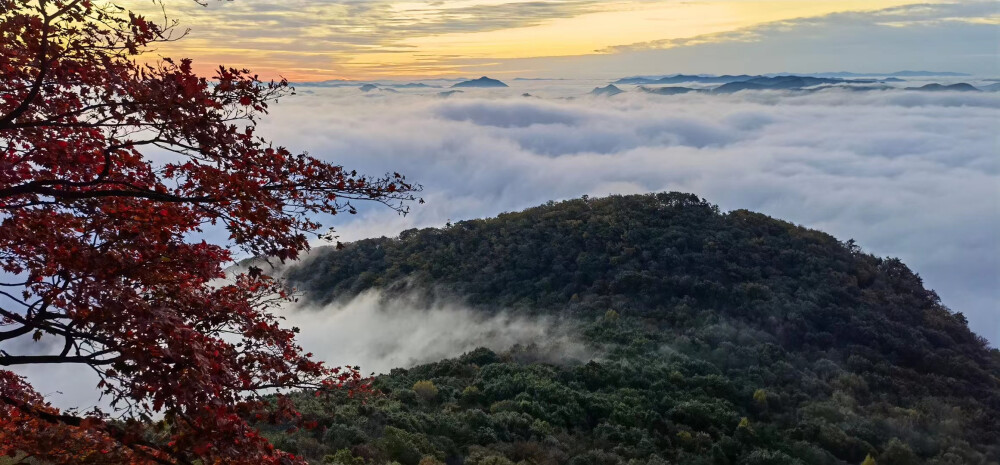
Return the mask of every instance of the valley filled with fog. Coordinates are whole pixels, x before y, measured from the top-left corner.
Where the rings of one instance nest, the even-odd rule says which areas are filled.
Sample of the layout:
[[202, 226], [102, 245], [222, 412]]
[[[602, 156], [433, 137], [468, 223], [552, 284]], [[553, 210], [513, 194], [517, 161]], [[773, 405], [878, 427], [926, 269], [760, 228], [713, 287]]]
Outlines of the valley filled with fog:
[[[748, 209], [831, 234], [844, 241], [853, 238], [866, 252], [903, 259], [953, 311], [965, 313], [971, 329], [996, 344], [1000, 341], [1000, 325], [994, 317], [1000, 297], [1000, 235], [1000, 165], [997, 130], [1000, 119], [1000, 94], [993, 92], [926, 92], [897, 89], [860, 91], [834, 87], [817, 91], [745, 91], [732, 94], [654, 95], [632, 85], [619, 85], [623, 93], [609, 97], [589, 94], [609, 82], [592, 80], [505, 80], [510, 88], [468, 89], [442, 96], [456, 81], [423, 81], [428, 87], [383, 82], [365, 92], [359, 83], [339, 83], [333, 87], [301, 86], [273, 107], [259, 129], [270, 139], [298, 151], [366, 173], [401, 172], [425, 189], [406, 217], [378, 204], [358, 203], [359, 214], [320, 219], [324, 225], [334, 226], [341, 241], [396, 235], [405, 230], [516, 211], [557, 199], [667, 191], [693, 192], [725, 210]], [[583, 360], [599, 354], [577, 342], [555, 320], [535, 320], [507, 315], [481, 316], [454, 301], [415, 304], [405, 299], [382, 299], [376, 292], [319, 307], [302, 304], [284, 310], [288, 325], [300, 326], [303, 347], [334, 364], [359, 365], [366, 374], [454, 357], [480, 345], [497, 350], [547, 339], [557, 356]], [[88, 371], [74, 367], [20, 368], [59, 406], [99, 405], [95, 395], [75, 389], [98, 382]], [[213, 240], [225, 240], [225, 232], [209, 230]], [[924, 85], [934, 81], [907, 81], [898, 87]]]
[[296, 94], [276, 104], [262, 128], [268, 136], [289, 147], [367, 173], [398, 171], [424, 186], [425, 205], [415, 205], [405, 218], [379, 206], [359, 204], [360, 215], [326, 220], [344, 240], [395, 235], [408, 228], [432, 226], [532, 207], [547, 201], [579, 197], [664, 191], [692, 192], [726, 209], [749, 209], [829, 233], [845, 241], [852, 238], [869, 253], [900, 258], [924, 278], [926, 286], [937, 291], [946, 305], [967, 315], [972, 329], [995, 343], [1000, 339], [1000, 327], [993, 315], [1000, 300], [999, 287], [1000, 166], [997, 132], [1000, 115], [1000, 94], [993, 92], [927, 92], [902, 89], [936, 83], [968, 82], [983, 87], [994, 83], [970, 77], [950, 78], [916, 77], [892, 84], [893, 89], [859, 91], [836, 87], [815, 91], [745, 91], [732, 94], [654, 95], [632, 85], [618, 85], [625, 92], [611, 97], [590, 95], [593, 88], [607, 86], [608, 80], [504, 80], [510, 88], [468, 89], [442, 97], [456, 81], [420, 81], [428, 87], [400, 86], [406, 82], [378, 82], [366, 92], [359, 89], [363, 83], [335, 82], [336, 87], [299, 86]]

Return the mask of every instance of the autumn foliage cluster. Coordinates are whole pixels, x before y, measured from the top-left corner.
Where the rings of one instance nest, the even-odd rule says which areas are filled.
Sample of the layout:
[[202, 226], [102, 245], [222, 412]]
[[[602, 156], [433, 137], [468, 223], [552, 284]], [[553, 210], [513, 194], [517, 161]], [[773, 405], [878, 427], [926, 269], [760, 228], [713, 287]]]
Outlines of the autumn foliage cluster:
[[[265, 82], [245, 70], [220, 67], [210, 79], [194, 74], [189, 60], [154, 59], [146, 52], [153, 43], [178, 38], [173, 23], [155, 22], [113, 4], [84, 0], [0, 0], [0, 368], [47, 364], [77, 364], [90, 368], [100, 380], [96, 387], [114, 408], [107, 412], [62, 412], [49, 405], [22, 376], [0, 369], [0, 454], [66, 463], [289, 463], [297, 459], [274, 449], [248, 422], [304, 423], [288, 402], [269, 400], [262, 395], [298, 388], [364, 387], [356, 370], [329, 368], [311, 358], [294, 342], [294, 330], [283, 328], [272, 310], [289, 296], [283, 285], [255, 269], [224, 281], [223, 268], [234, 259], [230, 246], [248, 255], [294, 259], [320, 231], [316, 216], [354, 210], [351, 200], [374, 200], [404, 212], [416, 189], [398, 174], [372, 178], [271, 144], [255, 134], [255, 123], [274, 100], [288, 92], [287, 82]], [[226, 229], [230, 242], [222, 245], [205, 242], [202, 228]]]

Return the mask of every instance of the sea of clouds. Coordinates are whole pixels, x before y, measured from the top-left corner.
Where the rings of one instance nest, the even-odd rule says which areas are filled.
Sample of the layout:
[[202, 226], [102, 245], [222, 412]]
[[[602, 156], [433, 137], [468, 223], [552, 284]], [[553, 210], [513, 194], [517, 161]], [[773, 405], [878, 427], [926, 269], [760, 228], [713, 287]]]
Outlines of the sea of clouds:
[[[836, 89], [813, 93], [747, 92], [730, 95], [657, 96], [622, 87], [630, 92], [609, 98], [586, 95], [603, 81], [513, 81], [511, 89], [471, 90], [442, 99], [439, 89], [361, 92], [357, 87], [304, 88], [277, 104], [259, 129], [278, 144], [370, 174], [398, 171], [424, 186], [425, 205], [415, 205], [405, 218], [383, 206], [358, 204], [361, 213], [327, 218], [344, 240], [396, 234], [405, 229], [493, 215], [566, 198], [662, 191], [690, 191], [728, 210], [746, 208], [833, 234], [842, 240], [854, 238], [867, 252], [904, 259], [953, 310], [965, 313], [974, 331], [1000, 344], [1000, 234], [1000, 93], [931, 93], [896, 90], [860, 92]], [[560, 353], [582, 360], [592, 356], [556, 321], [480, 315], [453, 302], [422, 303], [370, 293], [320, 308], [293, 307], [282, 310], [290, 325], [301, 327], [301, 345], [332, 364], [360, 365], [364, 372], [381, 372], [458, 355], [480, 345], [503, 351], [513, 345], [557, 339]], [[19, 367], [19, 371], [61, 407], [99, 405], [92, 391], [97, 379], [79, 367]]]
[[610, 98], [587, 95], [590, 90], [607, 82], [555, 80], [551, 81], [508, 81], [509, 89], [474, 89], [442, 99], [436, 89], [361, 92], [357, 87], [305, 88], [276, 105], [261, 129], [274, 140], [293, 149], [367, 173], [400, 172], [424, 186], [425, 205], [416, 205], [405, 218], [379, 206], [366, 206], [357, 217], [338, 217], [332, 222], [344, 240], [394, 234], [411, 227], [438, 226], [450, 221], [490, 216], [565, 198], [663, 191], [690, 191], [728, 210], [746, 208], [832, 234], [844, 241], [853, 237], [867, 252], [901, 258], [940, 294], [945, 304], [966, 315], [975, 331], [997, 344], [1000, 340], [1000, 320], [996, 319], [1000, 292], [1000, 93], [827, 90], [813, 93], [743, 92], [732, 95], [651, 95], [623, 86], [628, 92]]

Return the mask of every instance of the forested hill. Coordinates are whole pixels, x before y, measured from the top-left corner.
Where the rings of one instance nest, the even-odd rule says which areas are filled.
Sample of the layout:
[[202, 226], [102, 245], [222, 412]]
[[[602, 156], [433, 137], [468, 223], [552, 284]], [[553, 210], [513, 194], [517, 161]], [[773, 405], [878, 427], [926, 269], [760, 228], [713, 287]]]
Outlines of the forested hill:
[[[287, 276], [310, 299], [329, 300], [353, 295], [372, 287], [442, 290], [485, 308], [524, 309], [529, 311], [601, 314], [610, 309], [622, 314], [640, 316], [669, 327], [701, 326], [715, 319], [736, 319], [765, 329], [788, 347], [824, 347], [862, 344], [900, 362], [927, 364], [930, 370], [956, 366], [948, 357], [970, 357], [983, 367], [988, 358], [983, 341], [968, 329], [965, 318], [944, 308], [933, 291], [925, 290], [919, 277], [898, 260], [877, 258], [825, 234], [744, 210], [727, 213], [692, 195], [673, 193], [565, 201], [484, 220], [463, 221], [446, 228], [403, 231], [399, 238], [366, 240], [348, 245], [345, 250], [325, 249], [304, 266], [291, 270]], [[946, 359], [925, 358], [926, 351], [948, 348]]]
[[[1000, 462], [1000, 354], [968, 329], [964, 316], [946, 308], [901, 261], [869, 256], [852, 243], [742, 209], [727, 213], [693, 195], [670, 193], [564, 201], [484, 220], [463, 221], [445, 228], [404, 231], [399, 237], [358, 241], [341, 250], [324, 249], [286, 275], [310, 299], [322, 301], [345, 298], [371, 288], [454, 298], [486, 311], [557, 314], [577, 323], [581, 339], [602, 350], [600, 359], [585, 365], [539, 365], [524, 347], [503, 355], [481, 350], [461, 358], [392, 373], [376, 381], [382, 395], [373, 403], [313, 407], [327, 430], [279, 437], [279, 444], [319, 460], [329, 452], [328, 461], [366, 460], [370, 463], [513, 463], [634, 464], [658, 463], [753, 464], [859, 464], [869, 456], [880, 464], [991, 464]], [[434, 385], [433, 396], [424, 393], [418, 381]]]

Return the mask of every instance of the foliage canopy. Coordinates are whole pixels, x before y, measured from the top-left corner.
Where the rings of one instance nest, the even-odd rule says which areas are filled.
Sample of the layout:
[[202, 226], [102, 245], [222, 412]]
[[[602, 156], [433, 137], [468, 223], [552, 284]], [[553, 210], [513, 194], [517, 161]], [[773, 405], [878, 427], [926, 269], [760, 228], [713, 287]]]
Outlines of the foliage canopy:
[[[407, 230], [398, 237], [358, 241], [341, 250], [324, 249], [288, 272], [289, 278], [317, 302], [345, 298], [368, 289], [459, 299], [482, 312], [507, 311], [561, 317], [599, 354], [595, 361], [574, 361], [548, 346], [515, 348], [499, 354], [482, 348], [452, 360], [395, 371], [375, 379], [374, 389], [384, 395], [365, 404], [345, 399], [332, 408], [297, 397], [296, 402], [326, 429], [286, 435], [271, 430], [278, 444], [311, 458], [344, 448], [376, 465], [392, 461], [413, 465], [419, 456], [433, 456], [448, 463], [609, 464], [860, 464], [869, 456], [881, 465], [993, 464], [1000, 460], [1000, 353], [969, 330], [963, 316], [946, 308], [901, 261], [867, 255], [854, 243], [748, 211], [723, 212], [690, 194], [665, 193], [564, 201], [483, 220], [462, 221], [443, 229]], [[418, 402], [412, 388], [420, 380], [431, 380], [439, 391], [435, 403]]]
[[[80, 415], [53, 409], [25, 380], [8, 371], [0, 371], [0, 454], [23, 455], [60, 463], [285, 463], [294, 458], [275, 450], [246, 420], [293, 420], [299, 417], [289, 403], [264, 401], [259, 393], [298, 387], [323, 388], [359, 383], [360, 377], [353, 369], [328, 368], [295, 345], [293, 329], [283, 328], [268, 309], [287, 297], [282, 286], [256, 269], [214, 286], [233, 256], [228, 246], [279, 260], [294, 259], [320, 229], [314, 215], [353, 211], [350, 200], [376, 200], [403, 211], [414, 190], [399, 173], [373, 178], [269, 143], [255, 134], [256, 120], [288, 89], [286, 81], [264, 82], [246, 70], [220, 67], [210, 79], [193, 73], [190, 60], [157, 59], [145, 53], [153, 44], [171, 39], [174, 23], [159, 24], [111, 3], [82, 0], [0, 0], [0, 270], [0, 365], [79, 364], [91, 368], [101, 380], [97, 387], [116, 408], [116, 422], [99, 410]], [[206, 227], [225, 227], [230, 243], [212, 244], [196, 239]]]

